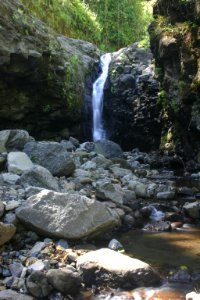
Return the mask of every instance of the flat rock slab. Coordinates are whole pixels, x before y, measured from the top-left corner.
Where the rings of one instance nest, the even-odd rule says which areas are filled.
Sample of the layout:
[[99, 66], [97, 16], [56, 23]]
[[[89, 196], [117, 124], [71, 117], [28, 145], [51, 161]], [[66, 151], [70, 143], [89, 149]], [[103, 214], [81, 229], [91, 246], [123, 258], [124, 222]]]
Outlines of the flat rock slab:
[[84, 282], [89, 286], [94, 284], [101, 285], [108, 285], [114, 288], [121, 288], [129, 290], [139, 286], [153, 286], [158, 284], [162, 281], [160, 277], [148, 264], [137, 259], [134, 259], [109, 249], [105, 248], [87, 253], [77, 259], [77, 267], [82, 273]]
[[28, 198], [24, 206], [20, 207], [17, 211], [17, 216], [28, 228], [32, 229], [41, 234], [51, 237], [57, 237], [67, 239], [78, 239], [90, 236], [96, 236], [118, 225], [120, 221], [118, 215], [113, 211], [102, 203], [89, 198], [85, 196], [82, 196], [77, 193], [59, 193], [47, 190], [42, 190], [41, 192]]

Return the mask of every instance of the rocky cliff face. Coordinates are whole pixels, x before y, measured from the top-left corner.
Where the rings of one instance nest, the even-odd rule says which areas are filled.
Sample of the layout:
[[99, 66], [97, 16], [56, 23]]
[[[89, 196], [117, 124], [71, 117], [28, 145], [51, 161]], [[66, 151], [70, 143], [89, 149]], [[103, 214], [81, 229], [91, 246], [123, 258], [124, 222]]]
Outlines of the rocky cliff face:
[[154, 73], [152, 61], [152, 55], [150, 51], [142, 48], [138, 48], [137, 44], [133, 44], [128, 47], [123, 49], [118, 52], [113, 54], [113, 58], [110, 68], [109, 75], [105, 89], [104, 112], [106, 126], [110, 139], [118, 142], [125, 149], [131, 149], [138, 146], [141, 150], [149, 150], [159, 148], [162, 123], [160, 119], [160, 112], [159, 105], [157, 105], [157, 95], [159, 88], [157, 80], [154, 77]]
[[54, 32], [38, 19], [30, 15], [21, 4], [19, 0], [6, 0], [0, 2], [0, 100], [0, 129], [11, 128], [23, 128], [27, 129], [36, 136], [44, 137], [58, 136], [63, 134], [66, 137], [69, 128], [71, 134], [80, 134], [81, 109], [83, 105], [85, 82], [87, 82], [88, 93], [90, 93], [91, 83], [90, 76], [97, 66], [99, 59], [99, 54], [97, 48], [89, 43], [56, 35]]
[[151, 41], [151, 48], [156, 60], [156, 70], [162, 86], [162, 89], [159, 95], [159, 101], [162, 107], [163, 113], [163, 118], [165, 125], [162, 136], [162, 141], [161, 146], [169, 152], [174, 151], [188, 158], [200, 158], [199, 154], [200, 146], [200, 25], [200, 4], [199, 0], [193, 0], [189, 1], [183, 0], [158, 0], [154, 8], [154, 14], [155, 20], [151, 25], [149, 29]]

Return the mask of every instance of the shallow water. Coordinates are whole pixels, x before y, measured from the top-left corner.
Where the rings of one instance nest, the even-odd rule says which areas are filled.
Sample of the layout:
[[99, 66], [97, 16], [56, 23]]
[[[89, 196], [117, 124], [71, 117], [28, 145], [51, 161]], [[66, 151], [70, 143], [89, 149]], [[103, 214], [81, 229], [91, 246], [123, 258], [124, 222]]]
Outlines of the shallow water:
[[[170, 271], [177, 267], [188, 267], [189, 270], [200, 272], [200, 228], [192, 228], [180, 231], [176, 231], [164, 233], [146, 233], [133, 230], [115, 237], [123, 244], [125, 250], [125, 254], [142, 260], [148, 263], [163, 275], [164, 285], [158, 288], [139, 288], [132, 291], [103, 290], [97, 295], [93, 294], [91, 289], [81, 295], [77, 300], [158, 300], [181, 300], [186, 299], [186, 294], [194, 290], [192, 283], [172, 283], [168, 282], [168, 276]], [[108, 245], [101, 245], [105, 247]]]
[[125, 233], [121, 236], [117, 237], [124, 247], [126, 254], [132, 257], [140, 259], [150, 264], [154, 267], [158, 269], [164, 270], [172, 267], [185, 265], [190, 268], [198, 269], [200, 270], [200, 228], [194, 228], [186, 230], [161, 233], [141, 233], [141, 231], [130, 231], [127, 233]]

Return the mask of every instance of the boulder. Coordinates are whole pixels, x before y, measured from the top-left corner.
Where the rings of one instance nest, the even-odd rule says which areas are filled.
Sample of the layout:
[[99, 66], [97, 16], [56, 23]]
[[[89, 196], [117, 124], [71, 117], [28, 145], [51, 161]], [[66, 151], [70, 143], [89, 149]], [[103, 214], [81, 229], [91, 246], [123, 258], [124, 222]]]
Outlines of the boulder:
[[147, 186], [144, 184], [140, 182], [133, 180], [129, 182], [128, 188], [133, 191], [134, 191], [136, 196], [138, 197], [147, 198], [148, 196], [147, 190]]
[[23, 294], [17, 293], [17, 292], [13, 290], [8, 289], [6, 290], [0, 291], [0, 300], [33, 300], [35, 299], [31, 296]]
[[83, 279], [86, 284], [90, 286], [94, 284], [101, 285], [108, 285], [115, 288], [132, 289], [139, 286], [152, 286], [158, 284], [161, 280], [160, 276], [146, 263], [119, 253], [113, 250], [107, 249], [101, 249], [96, 251], [92, 251], [83, 255], [78, 258], [77, 263], [77, 267], [83, 275]]
[[101, 183], [101, 182], [97, 184], [96, 191], [96, 197], [103, 200], [110, 200], [116, 203], [123, 204], [123, 194], [119, 185], [114, 184], [107, 182], [105, 182]]
[[47, 278], [50, 284], [57, 290], [64, 294], [67, 294], [74, 295], [79, 293], [81, 286], [81, 278], [79, 274], [78, 273], [66, 268], [61, 270], [55, 269], [49, 270], [47, 273]]
[[94, 151], [98, 154], [101, 154], [106, 158], [122, 157], [123, 155], [123, 153], [121, 147], [117, 144], [111, 141], [107, 140], [100, 140], [96, 142], [95, 143], [95, 147]]
[[24, 148], [24, 152], [36, 163], [48, 169], [53, 175], [58, 176], [67, 176], [72, 174], [75, 168], [75, 165], [69, 154], [62, 145], [56, 142], [34, 142], [34, 141], [26, 144]]
[[124, 168], [116, 167], [118, 166], [114, 166], [110, 168], [112, 172], [116, 178], [121, 178], [128, 175], [132, 175], [132, 171]]
[[66, 150], [69, 152], [75, 151], [76, 147], [73, 145], [71, 141], [63, 140], [60, 142], [61, 144], [65, 149]]
[[0, 246], [4, 244], [10, 240], [14, 235], [16, 231], [16, 227], [12, 224], [5, 224], [1, 222], [0, 223]]
[[170, 200], [174, 199], [175, 195], [175, 192], [171, 191], [163, 191], [165, 192], [161, 192], [157, 193], [157, 196], [156, 196], [158, 200]]
[[8, 155], [7, 159], [8, 169], [9, 172], [14, 173], [19, 175], [23, 173], [23, 172], [28, 170], [32, 168], [33, 166], [33, 164], [30, 159], [27, 155], [26, 153], [22, 152], [10, 152]]
[[33, 271], [31, 275], [27, 278], [26, 282], [26, 286], [30, 294], [35, 297], [40, 298], [44, 298], [48, 296], [53, 289], [51, 285], [49, 283], [46, 276], [43, 272], [39, 271]]
[[186, 203], [183, 207], [183, 208], [188, 215], [193, 218], [196, 219], [200, 218], [200, 202], [196, 201], [197, 202], [190, 203]]
[[20, 176], [12, 173], [2, 173], [2, 177], [4, 182], [13, 185], [11, 184], [16, 184], [16, 183], [20, 178]]
[[46, 236], [53, 237], [57, 237], [67, 239], [78, 239], [90, 236], [96, 236], [108, 230], [113, 228], [117, 225], [119, 225], [119, 218], [116, 213], [102, 203], [78, 194], [79, 193], [59, 193], [47, 190], [44, 190], [39, 193], [30, 197], [22, 207], [17, 210], [17, 216], [23, 224], [24, 223], [28, 228], [32, 228], [37, 232]]
[[13, 129], [9, 130], [4, 130], [0, 131], [0, 152], [6, 152], [10, 150], [22, 150], [25, 144], [32, 139], [27, 131], [23, 130]]
[[52, 190], [59, 191], [59, 187], [57, 181], [47, 169], [41, 166], [35, 165], [34, 167], [27, 171], [26, 171], [23, 173], [18, 181], [18, 183], [24, 186], [25, 187], [31, 186], [44, 188]]

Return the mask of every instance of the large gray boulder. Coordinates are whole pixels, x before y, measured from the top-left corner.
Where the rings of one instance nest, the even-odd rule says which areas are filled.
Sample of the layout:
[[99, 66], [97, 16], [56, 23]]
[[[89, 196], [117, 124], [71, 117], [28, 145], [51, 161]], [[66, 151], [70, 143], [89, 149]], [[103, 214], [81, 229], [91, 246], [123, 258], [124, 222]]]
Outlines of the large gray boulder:
[[109, 140], [100, 140], [96, 142], [95, 143], [95, 149], [94, 149], [97, 154], [102, 154], [105, 158], [109, 158], [122, 157], [123, 155], [123, 153], [121, 147], [117, 144]]
[[139, 286], [151, 286], [157, 284], [161, 281], [160, 277], [148, 264], [137, 259], [134, 259], [110, 249], [101, 249], [96, 251], [92, 251], [83, 255], [78, 258], [77, 263], [77, 267], [82, 274], [85, 283], [90, 286], [94, 284], [107, 285], [111, 287], [127, 289], [132, 289]]
[[62, 145], [56, 142], [36, 142], [32, 141], [32, 142], [27, 143], [24, 148], [24, 152], [29, 155], [30, 158], [36, 163], [48, 169], [53, 175], [60, 176], [67, 176], [72, 174], [75, 168], [75, 165], [69, 154]]
[[33, 164], [30, 159], [27, 155], [26, 153], [22, 152], [10, 152], [8, 155], [7, 159], [7, 163], [8, 171], [9, 172], [17, 174], [22, 174], [23, 172], [28, 170], [32, 168], [33, 166]]
[[59, 187], [57, 181], [47, 169], [41, 166], [35, 165], [34, 167], [28, 170], [23, 173], [18, 181], [18, 183], [24, 186], [25, 187], [33, 186], [35, 187], [39, 187], [52, 190], [59, 191]]
[[14, 129], [10, 130], [4, 130], [0, 131], [0, 152], [6, 152], [14, 149], [21, 150], [22, 150], [25, 144], [32, 139], [27, 131], [23, 130]]
[[79, 193], [59, 193], [47, 190], [44, 190], [39, 193], [30, 197], [22, 207], [17, 210], [17, 216], [23, 224], [24, 223], [29, 229], [30, 227], [40, 234], [51, 237], [57, 237], [67, 239], [78, 239], [90, 236], [96, 236], [108, 230], [113, 228], [117, 225], [119, 225], [119, 219], [118, 215], [102, 203], [78, 194]]

